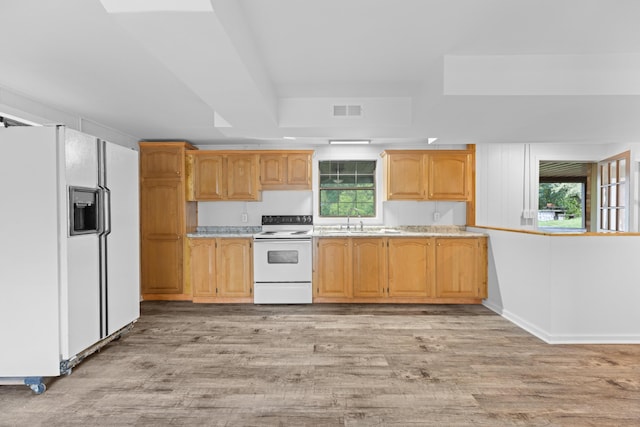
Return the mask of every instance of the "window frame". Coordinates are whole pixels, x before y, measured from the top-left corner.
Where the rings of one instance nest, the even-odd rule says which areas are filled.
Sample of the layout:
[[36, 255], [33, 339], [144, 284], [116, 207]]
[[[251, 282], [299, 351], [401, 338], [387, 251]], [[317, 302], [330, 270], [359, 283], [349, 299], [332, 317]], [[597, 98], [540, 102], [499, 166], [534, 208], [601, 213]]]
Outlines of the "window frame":
[[[358, 217], [370, 220], [375, 219], [379, 217], [378, 194], [379, 185], [378, 166], [378, 161], [375, 159], [368, 159], [326, 159], [318, 160], [318, 193], [317, 197], [318, 205], [318, 217], [325, 219], [341, 219], [349, 217]], [[364, 162], [372, 164], [374, 170], [369, 174], [362, 174], [373, 177], [373, 187], [356, 187], [358, 186], [349, 187], [323, 188], [322, 177], [326, 175], [321, 172], [321, 163], [356, 163], [356, 169], [353, 174], [342, 174], [346, 176], [352, 175], [357, 177], [357, 162]], [[372, 200], [373, 211], [372, 215], [365, 215], [352, 209], [347, 214], [341, 215], [322, 215], [322, 198], [323, 192], [332, 191], [344, 191], [342, 190], [353, 191], [373, 191], [373, 202]], [[358, 203], [354, 201], [354, 207], [355, 209]]]
[[[630, 151], [627, 151], [603, 160], [598, 163], [598, 231], [607, 232], [625, 232], [629, 230], [629, 218], [630, 176], [631, 160]], [[621, 168], [620, 161], [624, 161], [624, 177], [621, 181], [620, 174]], [[615, 164], [615, 183], [611, 180], [612, 164]], [[615, 227], [611, 228], [611, 222], [615, 215]], [[607, 174], [606, 181], [603, 177], [603, 172], [606, 168]], [[611, 200], [616, 200], [613, 204]], [[621, 218], [621, 213], [625, 215]]]

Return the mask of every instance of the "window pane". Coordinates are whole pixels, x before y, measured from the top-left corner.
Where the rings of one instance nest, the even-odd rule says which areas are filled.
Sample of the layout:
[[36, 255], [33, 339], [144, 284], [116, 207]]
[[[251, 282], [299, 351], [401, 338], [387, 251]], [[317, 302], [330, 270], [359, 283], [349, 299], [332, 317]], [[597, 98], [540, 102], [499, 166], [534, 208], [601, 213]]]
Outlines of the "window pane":
[[601, 209], [600, 212], [600, 227], [602, 230], [606, 230], [607, 228], [607, 223], [606, 218], [607, 220], [607, 210], [605, 209]]
[[609, 171], [608, 164], [605, 164], [601, 166], [601, 185], [605, 185], [609, 184]]
[[361, 176], [363, 175], [358, 175], [356, 180], [358, 188], [359, 187], [373, 187], [375, 183], [375, 177], [371, 175], [367, 175]]
[[616, 209], [612, 209], [610, 210], [609, 223], [609, 229], [612, 230], [616, 230], [617, 224], [617, 211]]
[[375, 174], [376, 160], [370, 160], [366, 161], [362, 160], [350, 161], [319, 161], [320, 205], [320, 216], [352, 216], [371, 217], [375, 216]]
[[620, 209], [618, 212], [618, 223], [617, 230], [622, 231], [626, 231], [625, 222], [625, 209]]
[[617, 161], [612, 161], [610, 164], [610, 183], [612, 183], [613, 184], [618, 182], [617, 179]]
[[613, 185], [609, 187], [608, 186], [609, 192], [609, 206], [613, 207], [618, 206], [617, 201], [617, 191], [619, 186], [617, 185]]
[[375, 161], [358, 161], [357, 164], [357, 169], [359, 174], [373, 174], [375, 173], [375, 169], [376, 163]]
[[626, 179], [626, 159], [623, 159], [619, 160], [618, 170], [619, 178], [619, 182], [624, 182]]

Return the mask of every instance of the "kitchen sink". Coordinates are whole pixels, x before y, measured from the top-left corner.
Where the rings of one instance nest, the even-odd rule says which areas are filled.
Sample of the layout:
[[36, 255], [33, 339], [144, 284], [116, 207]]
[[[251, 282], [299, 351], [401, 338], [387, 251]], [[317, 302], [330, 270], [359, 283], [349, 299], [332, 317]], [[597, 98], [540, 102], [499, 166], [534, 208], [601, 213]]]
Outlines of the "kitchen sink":
[[322, 230], [320, 234], [337, 235], [367, 236], [385, 234], [399, 234], [402, 232], [400, 230], [389, 228], [379, 228], [369, 229], [365, 228], [364, 230], [354, 229], [346, 230], [348, 229], [338, 229]]

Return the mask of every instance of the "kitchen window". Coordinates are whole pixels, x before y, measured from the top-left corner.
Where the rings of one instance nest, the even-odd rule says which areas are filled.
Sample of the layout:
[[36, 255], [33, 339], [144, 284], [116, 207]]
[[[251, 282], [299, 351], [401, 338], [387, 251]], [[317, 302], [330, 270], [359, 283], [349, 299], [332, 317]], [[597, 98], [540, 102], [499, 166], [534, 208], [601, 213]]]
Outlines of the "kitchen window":
[[345, 217], [349, 216], [376, 217], [376, 160], [358, 160], [340, 161], [332, 160], [330, 161], [319, 161], [319, 216], [324, 217]]
[[600, 162], [598, 166], [600, 199], [599, 208], [599, 229], [603, 231], [627, 231], [627, 177], [629, 176], [630, 158], [630, 152], [625, 152], [618, 156]]

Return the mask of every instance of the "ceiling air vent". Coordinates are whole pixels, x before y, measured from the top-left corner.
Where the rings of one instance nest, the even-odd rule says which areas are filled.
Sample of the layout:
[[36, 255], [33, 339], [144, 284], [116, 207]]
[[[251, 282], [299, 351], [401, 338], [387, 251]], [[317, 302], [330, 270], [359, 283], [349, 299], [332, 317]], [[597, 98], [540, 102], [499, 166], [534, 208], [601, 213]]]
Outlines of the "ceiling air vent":
[[333, 105], [332, 113], [333, 117], [362, 117], [362, 105]]

